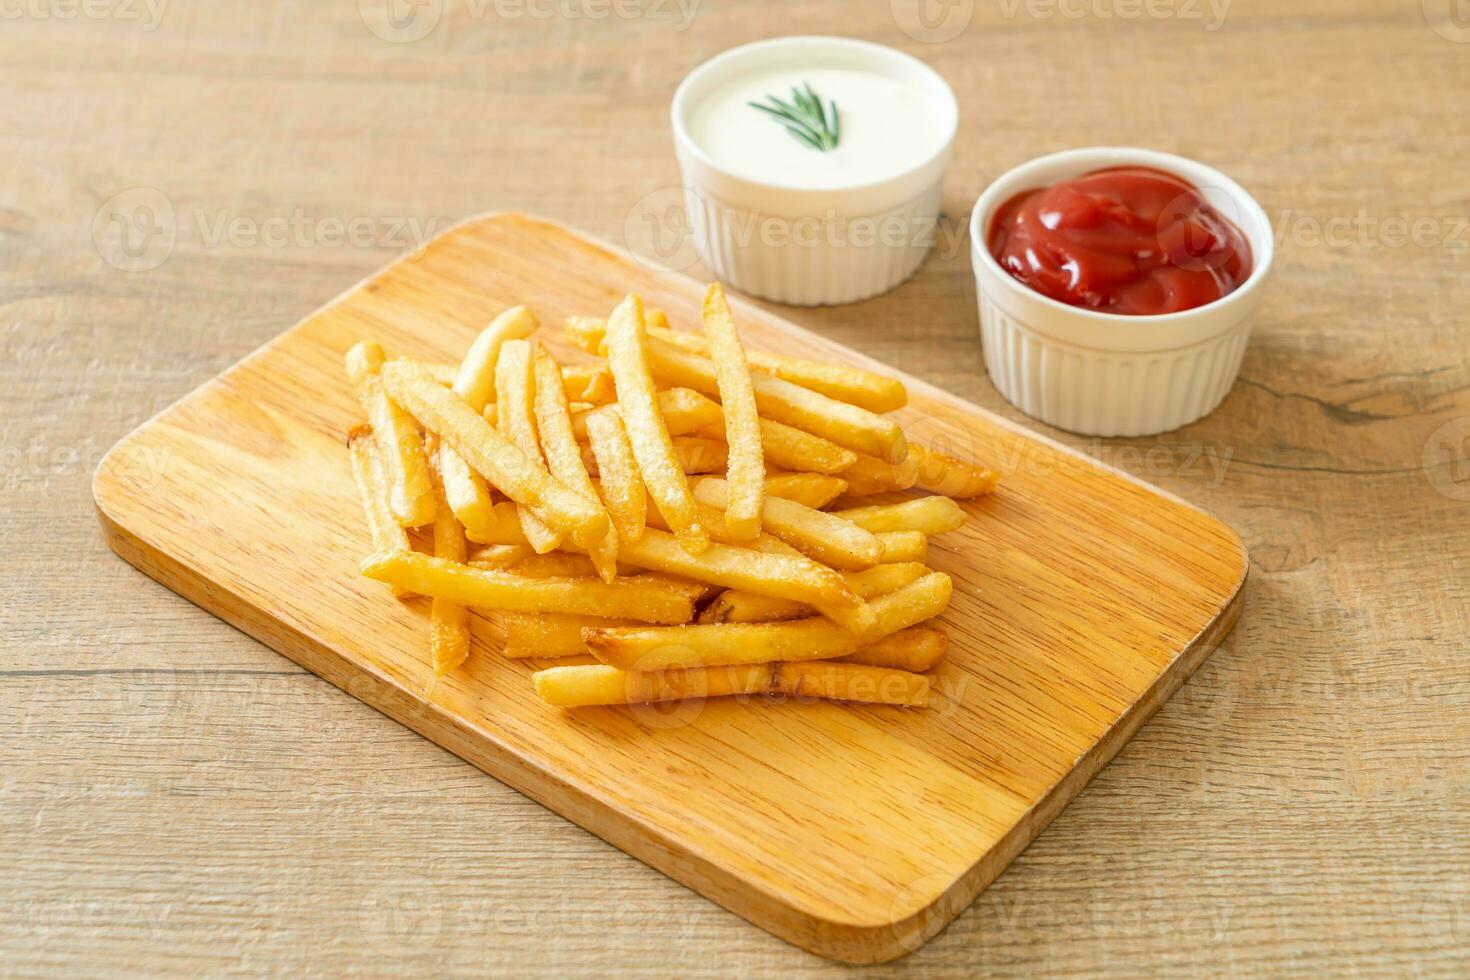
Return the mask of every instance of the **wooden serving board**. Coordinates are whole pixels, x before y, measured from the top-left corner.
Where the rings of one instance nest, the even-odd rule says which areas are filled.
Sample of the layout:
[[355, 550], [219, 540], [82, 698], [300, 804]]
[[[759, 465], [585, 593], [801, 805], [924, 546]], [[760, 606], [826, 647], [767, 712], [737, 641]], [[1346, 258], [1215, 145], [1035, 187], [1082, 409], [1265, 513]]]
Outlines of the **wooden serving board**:
[[[931, 565], [952, 575], [957, 588], [945, 620], [954, 644], [935, 676], [936, 702], [928, 710], [730, 699], [662, 707], [556, 710], [537, 700], [528, 679], [535, 665], [501, 659], [492, 620], [477, 620], [475, 650], [467, 666], [430, 689], [426, 600], [398, 602], [356, 570], [368, 546], [343, 436], [360, 415], [342, 375], [343, 354], [358, 338], [373, 338], [392, 352], [452, 362], [494, 313], [522, 301], [552, 326], [573, 313], [606, 314], [628, 290], [667, 310], [677, 326], [695, 324], [704, 287], [535, 217], [499, 213], [462, 224], [352, 290], [127, 436], [98, 467], [93, 491], [106, 539], [121, 556], [164, 584], [376, 708], [720, 904], [807, 950], [854, 962], [882, 961], [914, 949], [951, 920], [1040, 832], [1212, 650], [1236, 619], [1248, 563], [1240, 540], [1226, 526], [1188, 505], [910, 377], [911, 405], [898, 415], [910, 438], [991, 463], [1004, 473], [994, 496], [967, 504], [968, 524], [931, 542]], [[741, 332], [753, 347], [882, 368], [868, 359], [737, 301]], [[555, 329], [546, 332], [558, 354], [571, 356]]]

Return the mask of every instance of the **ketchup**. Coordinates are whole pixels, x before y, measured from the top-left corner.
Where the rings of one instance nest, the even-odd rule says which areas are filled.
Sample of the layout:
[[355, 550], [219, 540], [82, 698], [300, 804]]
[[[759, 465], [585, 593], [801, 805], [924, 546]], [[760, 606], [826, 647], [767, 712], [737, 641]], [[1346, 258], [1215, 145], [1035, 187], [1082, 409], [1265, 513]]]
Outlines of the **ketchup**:
[[1239, 229], [1207, 202], [1197, 187], [1175, 175], [1152, 168], [1132, 166], [1098, 170], [1072, 180], [1016, 194], [997, 210], [989, 230], [988, 245], [993, 256], [1013, 277], [1038, 292], [1063, 303], [1113, 314], [1152, 316], [1204, 306], [1234, 291], [1249, 277], [1252, 266], [1251, 247]]

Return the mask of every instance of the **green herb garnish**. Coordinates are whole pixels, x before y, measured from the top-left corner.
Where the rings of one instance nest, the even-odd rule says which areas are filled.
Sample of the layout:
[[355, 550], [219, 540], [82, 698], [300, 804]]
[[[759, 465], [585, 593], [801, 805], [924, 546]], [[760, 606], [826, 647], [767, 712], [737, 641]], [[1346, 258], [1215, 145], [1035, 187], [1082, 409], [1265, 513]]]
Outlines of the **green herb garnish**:
[[807, 82], [801, 88], [793, 87], [790, 102], [783, 101], [774, 96], [767, 96], [770, 105], [749, 101], [750, 106], [776, 118], [793, 137], [823, 153], [836, 148], [840, 140], [840, 118], [835, 101], [828, 100], [828, 110], [824, 113], [821, 101]]

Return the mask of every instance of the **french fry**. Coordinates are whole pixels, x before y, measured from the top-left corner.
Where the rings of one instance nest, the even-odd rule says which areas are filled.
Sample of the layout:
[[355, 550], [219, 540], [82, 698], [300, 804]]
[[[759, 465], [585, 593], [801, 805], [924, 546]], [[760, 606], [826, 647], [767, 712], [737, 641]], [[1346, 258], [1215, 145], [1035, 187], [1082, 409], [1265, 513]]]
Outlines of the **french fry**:
[[466, 536], [472, 543], [498, 547], [517, 547], [533, 554], [535, 553], [521, 528], [517, 504], [509, 501], [502, 501], [493, 505], [488, 520], [474, 527], [466, 527]]
[[[525, 306], [515, 306], [501, 313], [473, 341], [465, 357], [451, 377], [451, 387], [473, 410], [482, 411], [494, 396], [495, 369], [501, 347], [508, 340], [527, 337], [537, 329], [539, 323]], [[456, 518], [466, 527], [480, 527], [490, 520], [491, 497], [490, 489], [483, 476], [475, 472], [452, 447], [441, 445], [438, 452], [439, 475], [447, 501]]]
[[493, 521], [493, 501], [490, 489], [483, 476], [473, 470], [459, 454], [446, 445], [441, 445], [438, 454], [438, 468], [448, 505], [463, 527], [479, 529]]
[[858, 455], [854, 463], [839, 474], [849, 482], [849, 494], [853, 496], [869, 496], [880, 493], [908, 489], [914, 485], [917, 479], [917, 458], [910, 454], [897, 464], [891, 464], [871, 456]]
[[603, 665], [557, 666], [534, 673], [532, 680], [538, 696], [551, 705], [567, 708], [663, 702], [740, 695], [774, 694], [904, 706], [922, 706], [928, 703], [929, 681], [924, 675], [853, 664], [816, 662], [724, 666], [653, 672], [627, 672]]
[[[875, 536], [852, 522], [781, 497], [763, 499], [762, 521], [769, 533], [816, 560], [840, 570], [861, 570], [879, 564], [883, 557], [883, 546]], [[730, 483], [717, 477], [701, 477], [693, 482], [693, 491], [696, 499], [713, 507], [726, 509], [730, 493]]]
[[378, 343], [363, 341], [353, 346], [346, 354], [346, 372], [351, 386], [366, 414], [379, 449], [379, 456], [389, 489], [390, 507], [397, 521], [404, 526], [418, 526], [429, 523], [434, 518], [434, 497], [421, 435], [413, 419], [390, 394], [383, 380], [384, 352]]
[[840, 473], [851, 467], [859, 455], [827, 439], [790, 425], [762, 418], [760, 424], [762, 445], [766, 461], [775, 467], [806, 470], [824, 474]]
[[776, 669], [774, 687], [778, 692], [797, 697], [812, 697], [833, 700], [914, 707], [922, 707], [928, 704], [930, 681], [922, 674], [844, 662], [783, 662]]
[[910, 454], [914, 457], [916, 468], [915, 485], [931, 492], [954, 498], [964, 499], [987, 494], [994, 490], [1000, 477], [995, 470], [966, 462], [924, 446], [910, 443]]
[[[769, 375], [753, 375], [751, 381], [758, 410], [763, 418], [792, 426], [822, 437], [848, 449], [886, 459], [903, 459], [907, 451], [906, 441], [899, 426], [892, 420]], [[667, 384], [692, 388], [710, 397], [718, 397], [718, 386], [713, 365], [709, 359], [682, 350], [664, 341], [649, 339], [647, 345], [647, 363], [652, 374]], [[609, 341], [613, 335], [609, 322]]]
[[[726, 444], [719, 440], [688, 436], [674, 436], [671, 441], [680, 467], [686, 475], [720, 472], [725, 469], [727, 457]], [[595, 451], [589, 446], [581, 451], [581, 458], [585, 467], [594, 478], [601, 474], [596, 461]]]
[[[533, 374], [532, 348], [528, 340], [517, 339], [503, 344], [496, 369], [497, 426], [504, 436], [538, 465], [545, 463], [535, 420], [535, 382]], [[564, 539], [564, 535], [544, 519], [533, 506], [521, 506], [518, 512], [525, 536], [538, 553], [545, 553], [556, 549]], [[552, 471], [553, 477], [573, 491], [578, 490]], [[589, 504], [600, 508], [600, 503], [589, 500]]]
[[[432, 667], [436, 675], [442, 675], [459, 667], [468, 658], [470, 646], [469, 607], [452, 600], [436, 597], [431, 601], [430, 620], [430, 646]], [[431, 478], [434, 484], [436, 512], [433, 524], [434, 556], [450, 562], [459, 563], [465, 562], [467, 547], [463, 529], [450, 508], [435, 466], [431, 464]]]
[[887, 532], [916, 531], [931, 535], [953, 531], [964, 524], [964, 512], [954, 500], [944, 496], [927, 496], [892, 504], [866, 506], [835, 511], [833, 515], [846, 519], [873, 533]]
[[507, 341], [523, 339], [532, 335], [539, 326], [537, 319], [525, 306], [515, 306], [499, 314], [474, 340], [457, 370], [453, 388], [475, 411], [480, 411], [495, 399], [496, 369], [501, 349]]
[[856, 608], [862, 602], [838, 573], [807, 558], [772, 554], [724, 544], [713, 544], [699, 556], [688, 555], [668, 532], [649, 528], [638, 542], [623, 542], [621, 558], [641, 567], [719, 586], [730, 587], [822, 606]]
[[519, 575], [534, 578], [559, 577], [590, 577], [598, 575], [597, 567], [589, 556], [559, 551], [547, 554], [532, 555], [516, 561], [507, 566], [507, 570]]
[[550, 704], [565, 708], [644, 703], [758, 693], [768, 690], [771, 672], [769, 665], [761, 664], [745, 667], [702, 669], [643, 674], [627, 672], [600, 665], [551, 667], [534, 673], [531, 678], [537, 695]]
[[667, 428], [658, 410], [656, 389], [649, 369], [646, 331], [641, 299], [630, 294], [617, 306], [608, 322], [606, 340], [608, 362], [614, 378], [622, 419], [643, 479], [660, 512], [670, 525], [681, 546], [692, 555], [698, 555], [709, 547], [709, 536], [697, 518], [692, 496], [683, 472], [678, 463]]
[[641, 538], [646, 527], [647, 511], [647, 491], [638, 468], [620, 415], [615, 412], [588, 418], [586, 424], [590, 449], [593, 454], [599, 479], [601, 497], [619, 536], [620, 548]]
[[875, 535], [883, 545], [884, 551], [882, 559], [883, 563], [904, 562], [923, 562], [927, 560], [928, 546], [927, 536], [918, 531], [898, 531], [896, 532], [882, 532]]
[[[600, 508], [602, 503], [590, 479], [572, 429], [568, 402], [556, 361], [539, 344], [534, 348], [535, 412], [541, 448], [553, 476]], [[612, 581], [617, 575], [618, 538], [616, 528], [611, 523], [603, 540], [590, 550], [591, 559], [604, 581]]]
[[[761, 444], [765, 460], [773, 466], [827, 474], [840, 472], [849, 468], [857, 461], [859, 455], [828, 440], [794, 427], [765, 419], [759, 419]], [[716, 402], [689, 388], [675, 387], [658, 392], [658, 405], [671, 437], [698, 436], [723, 442], [726, 438], [722, 410]], [[586, 420], [594, 413], [616, 411], [616, 405], [607, 405], [573, 415], [574, 431], [579, 439], [586, 439]]]
[[[696, 499], [696, 506], [703, 524], [711, 530], [712, 539], [722, 545], [730, 545], [737, 555], [743, 547], [767, 555], [804, 562], [820, 570], [824, 574], [833, 573], [833, 569], [812, 560], [793, 547], [770, 534], [762, 533], [753, 541], [736, 543], [727, 540], [722, 511]], [[827, 617], [858, 636], [869, 636], [877, 624], [871, 609], [855, 595], [841, 597], [835, 601], [819, 601], [811, 603], [811, 609], [817, 614]], [[667, 531], [656, 508], [650, 508], [648, 518], [649, 527]], [[714, 579], [701, 579], [716, 585], [725, 583]]]
[[763, 517], [764, 479], [764, 458], [752, 379], [723, 289], [717, 282], [709, 287], [703, 303], [703, 323], [722, 408], [728, 455], [725, 482], [725, 523], [728, 531], [736, 540], [751, 540], [760, 533]]
[[[896, 632], [836, 662], [859, 664], [915, 672], [924, 672], [934, 668], [948, 648], [949, 638], [946, 630], [931, 624], [920, 624]], [[585, 647], [579, 644], [579, 652], [585, 652]]]
[[[506, 566], [507, 570], [519, 576], [531, 578], [589, 578], [600, 575], [590, 556], [565, 552], [554, 552], [542, 555], [532, 553]], [[718, 591], [718, 587], [680, 577], [657, 572], [651, 572], [619, 562], [618, 575], [635, 577], [644, 582], [654, 582], [697, 603], [704, 601]]]
[[[497, 544], [479, 547], [469, 554], [467, 563], [490, 568], [507, 568], [529, 557], [535, 556], [535, 552], [526, 544]], [[510, 521], [518, 527], [518, 519], [511, 515]]]
[[505, 571], [471, 566], [418, 553], [397, 551], [376, 553], [362, 562], [362, 573], [370, 578], [408, 588], [417, 593], [477, 607], [527, 613], [556, 612], [624, 618], [649, 623], [687, 624], [693, 617], [693, 604], [689, 591], [659, 579], [642, 576], [622, 577], [610, 584], [594, 578], [532, 578]]
[[636, 621], [595, 616], [553, 613], [528, 614], [510, 613], [504, 616], [506, 637], [504, 655], [509, 659], [542, 658], [550, 659], [586, 655], [587, 651], [581, 637], [582, 628], [611, 628], [639, 625]]
[[[727, 622], [742, 623], [770, 622], [805, 618], [814, 615], [814, 607], [801, 603], [729, 588], [716, 595], [701, 612], [698, 621], [707, 624]], [[844, 573], [843, 578], [860, 598], [869, 599], [897, 590], [924, 576], [929, 571], [921, 562], [881, 564], [865, 571]]]
[[[390, 491], [383, 470], [377, 445], [368, 426], [359, 424], [349, 432], [348, 445], [354, 476], [374, 550], [410, 550], [410, 543], [406, 532], [393, 514], [389, 500]], [[391, 590], [396, 597], [403, 598], [411, 593], [395, 587]]]
[[579, 364], [561, 365], [560, 372], [568, 401], [582, 402], [594, 405], [602, 405], [614, 401], [616, 396], [612, 376], [606, 368], [599, 365]]
[[780, 661], [825, 660], [848, 656], [876, 640], [939, 614], [947, 606], [952, 590], [951, 579], [943, 573], [932, 572], [902, 588], [869, 602], [878, 622], [873, 636], [867, 642], [823, 616], [777, 623], [643, 627], [585, 630], [583, 636], [590, 652], [606, 664], [626, 670], [648, 671]]
[[[658, 409], [672, 438], [712, 430], [719, 433], [718, 438], [723, 439], [723, 416], [719, 405], [702, 394], [686, 388], [670, 388], [658, 392]], [[592, 409], [574, 413], [572, 417], [573, 432], [579, 440], [587, 440], [586, 422], [594, 414], [614, 413], [618, 411], [616, 404], [606, 404]]]
[[814, 472], [793, 472], [768, 476], [765, 481], [765, 491], [767, 495], [793, 500], [815, 509], [822, 509], [847, 490], [847, 482], [843, 479]]
[[[765, 372], [836, 399], [879, 413], [893, 411], [907, 404], [907, 393], [901, 382], [878, 373], [838, 364], [804, 360], [747, 349], [747, 359], [752, 369]], [[709, 343], [697, 334], [661, 329], [649, 317], [649, 335], [692, 353], [708, 355]], [[596, 318], [577, 318], [574, 327], [569, 324], [569, 332], [580, 346], [596, 352], [606, 324]]]
[[[572, 540], [585, 548], [594, 544], [607, 534], [608, 518], [602, 510], [549, 475], [542, 466], [503, 437], [460, 398], [410, 366], [391, 363], [384, 366], [382, 376], [389, 393], [431, 431], [435, 433], [511, 500], [534, 507], [569, 531]], [[524, 543], [515, 541], [477, 541], [477, 543]]]

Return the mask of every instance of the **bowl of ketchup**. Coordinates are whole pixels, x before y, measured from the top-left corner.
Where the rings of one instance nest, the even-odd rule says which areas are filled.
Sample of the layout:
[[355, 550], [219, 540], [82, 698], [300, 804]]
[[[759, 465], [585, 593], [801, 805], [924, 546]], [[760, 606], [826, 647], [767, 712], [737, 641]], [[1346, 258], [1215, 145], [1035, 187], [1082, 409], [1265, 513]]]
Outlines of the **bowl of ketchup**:
[[1183, 157], [1134, 148], [1089, 148], [1048, 155], [1018, 166], [995, 180], [980, 197], [971, 218], [972, 257], [987, 370], [1000, 392], [1021, 410], [1059, 428], [1090, 435], [1148, 435], [1180, 427], [1214, 410], [1234, 382], [1249, 334], [1249, 317], [1258, 303], [1274, 256], [1273, 237], [1265, 212], [1241, 186], [1217, 170]]

